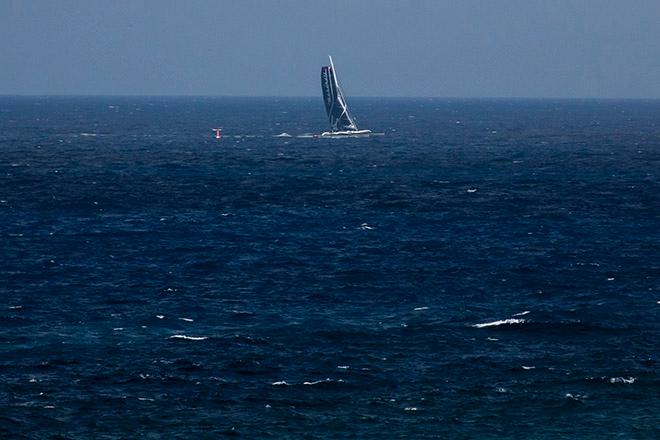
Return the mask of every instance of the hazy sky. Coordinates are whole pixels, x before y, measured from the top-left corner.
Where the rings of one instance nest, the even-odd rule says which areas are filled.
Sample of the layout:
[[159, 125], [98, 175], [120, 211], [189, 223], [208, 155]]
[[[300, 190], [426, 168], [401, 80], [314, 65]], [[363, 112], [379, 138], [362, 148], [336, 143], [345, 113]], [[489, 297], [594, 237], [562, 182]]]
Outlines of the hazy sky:
[[322, 0], [197, 0], [177, 1], [155, 0], [0, 0], [0, 94], [56, 94], [271, 95], [320, 96], [319, 71], [331, 53], [348, 96], [532, 97], [627, 97], [660, 98], [660, 0]]

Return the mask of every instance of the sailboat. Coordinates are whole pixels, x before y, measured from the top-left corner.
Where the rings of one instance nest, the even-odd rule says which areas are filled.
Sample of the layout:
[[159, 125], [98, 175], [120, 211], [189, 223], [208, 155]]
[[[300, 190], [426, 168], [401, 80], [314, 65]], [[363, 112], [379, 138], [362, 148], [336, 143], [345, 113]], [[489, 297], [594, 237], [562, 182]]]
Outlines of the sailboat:
[[365, 129], [359, 130], [356, 124], [348, 109], [346, 101], [342, 93], [337, 79], [336, 72], [331, 56], [329, 56], [330, 65], [323, 66], [321, 70], [321, 84], [327, 115], [329, 120], [330, 130], [321, 134], [322, 137], [356, 136], [369, 135], [372, 130]]

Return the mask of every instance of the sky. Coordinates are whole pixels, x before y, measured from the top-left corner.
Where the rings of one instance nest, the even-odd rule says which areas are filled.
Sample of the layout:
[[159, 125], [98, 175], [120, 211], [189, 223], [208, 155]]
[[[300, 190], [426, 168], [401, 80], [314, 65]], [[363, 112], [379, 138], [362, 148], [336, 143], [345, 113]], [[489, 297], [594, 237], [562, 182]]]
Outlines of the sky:
[[660, 98], [660, 0], [187, 0], [0, 0], [0, 95], [199, 95], [222, 96], [320, 96], [320, 68], [331, 54], [346, 96], [454, 97]]

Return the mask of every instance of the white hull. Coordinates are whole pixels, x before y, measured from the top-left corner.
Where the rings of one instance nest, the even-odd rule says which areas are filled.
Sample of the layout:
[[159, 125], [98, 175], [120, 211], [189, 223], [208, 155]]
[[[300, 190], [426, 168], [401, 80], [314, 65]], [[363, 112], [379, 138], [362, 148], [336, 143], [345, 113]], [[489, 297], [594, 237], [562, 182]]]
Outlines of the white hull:
[[345, 131], [327, 132], [323, 132], [320, 137], [342, 137], [359, 136], [363, 136], [368, 135], [372, 133], [372, 131], [367, 129], [362, 130]]

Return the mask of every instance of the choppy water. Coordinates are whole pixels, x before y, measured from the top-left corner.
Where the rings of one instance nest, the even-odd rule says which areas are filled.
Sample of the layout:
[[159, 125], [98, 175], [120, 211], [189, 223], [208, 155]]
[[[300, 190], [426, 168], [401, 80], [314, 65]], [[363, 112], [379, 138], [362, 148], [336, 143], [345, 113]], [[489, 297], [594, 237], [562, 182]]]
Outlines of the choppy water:
[[[0, 104], [0, 436], [4, 438], [216, 438], [221, 435], [266, 438], [650, 438], [658, 435], [660, 407], [660, 101], [351, 100], [359, 124], [386, 135], [363, 139], [327, 139], [296, 137], [326, 129], [321, 99], [101, 98], [2, 98]], [[216, 142], [210, 128], [223, 127], [224, 139]], [[285, 131], [294, 137], [272, 137]]]

